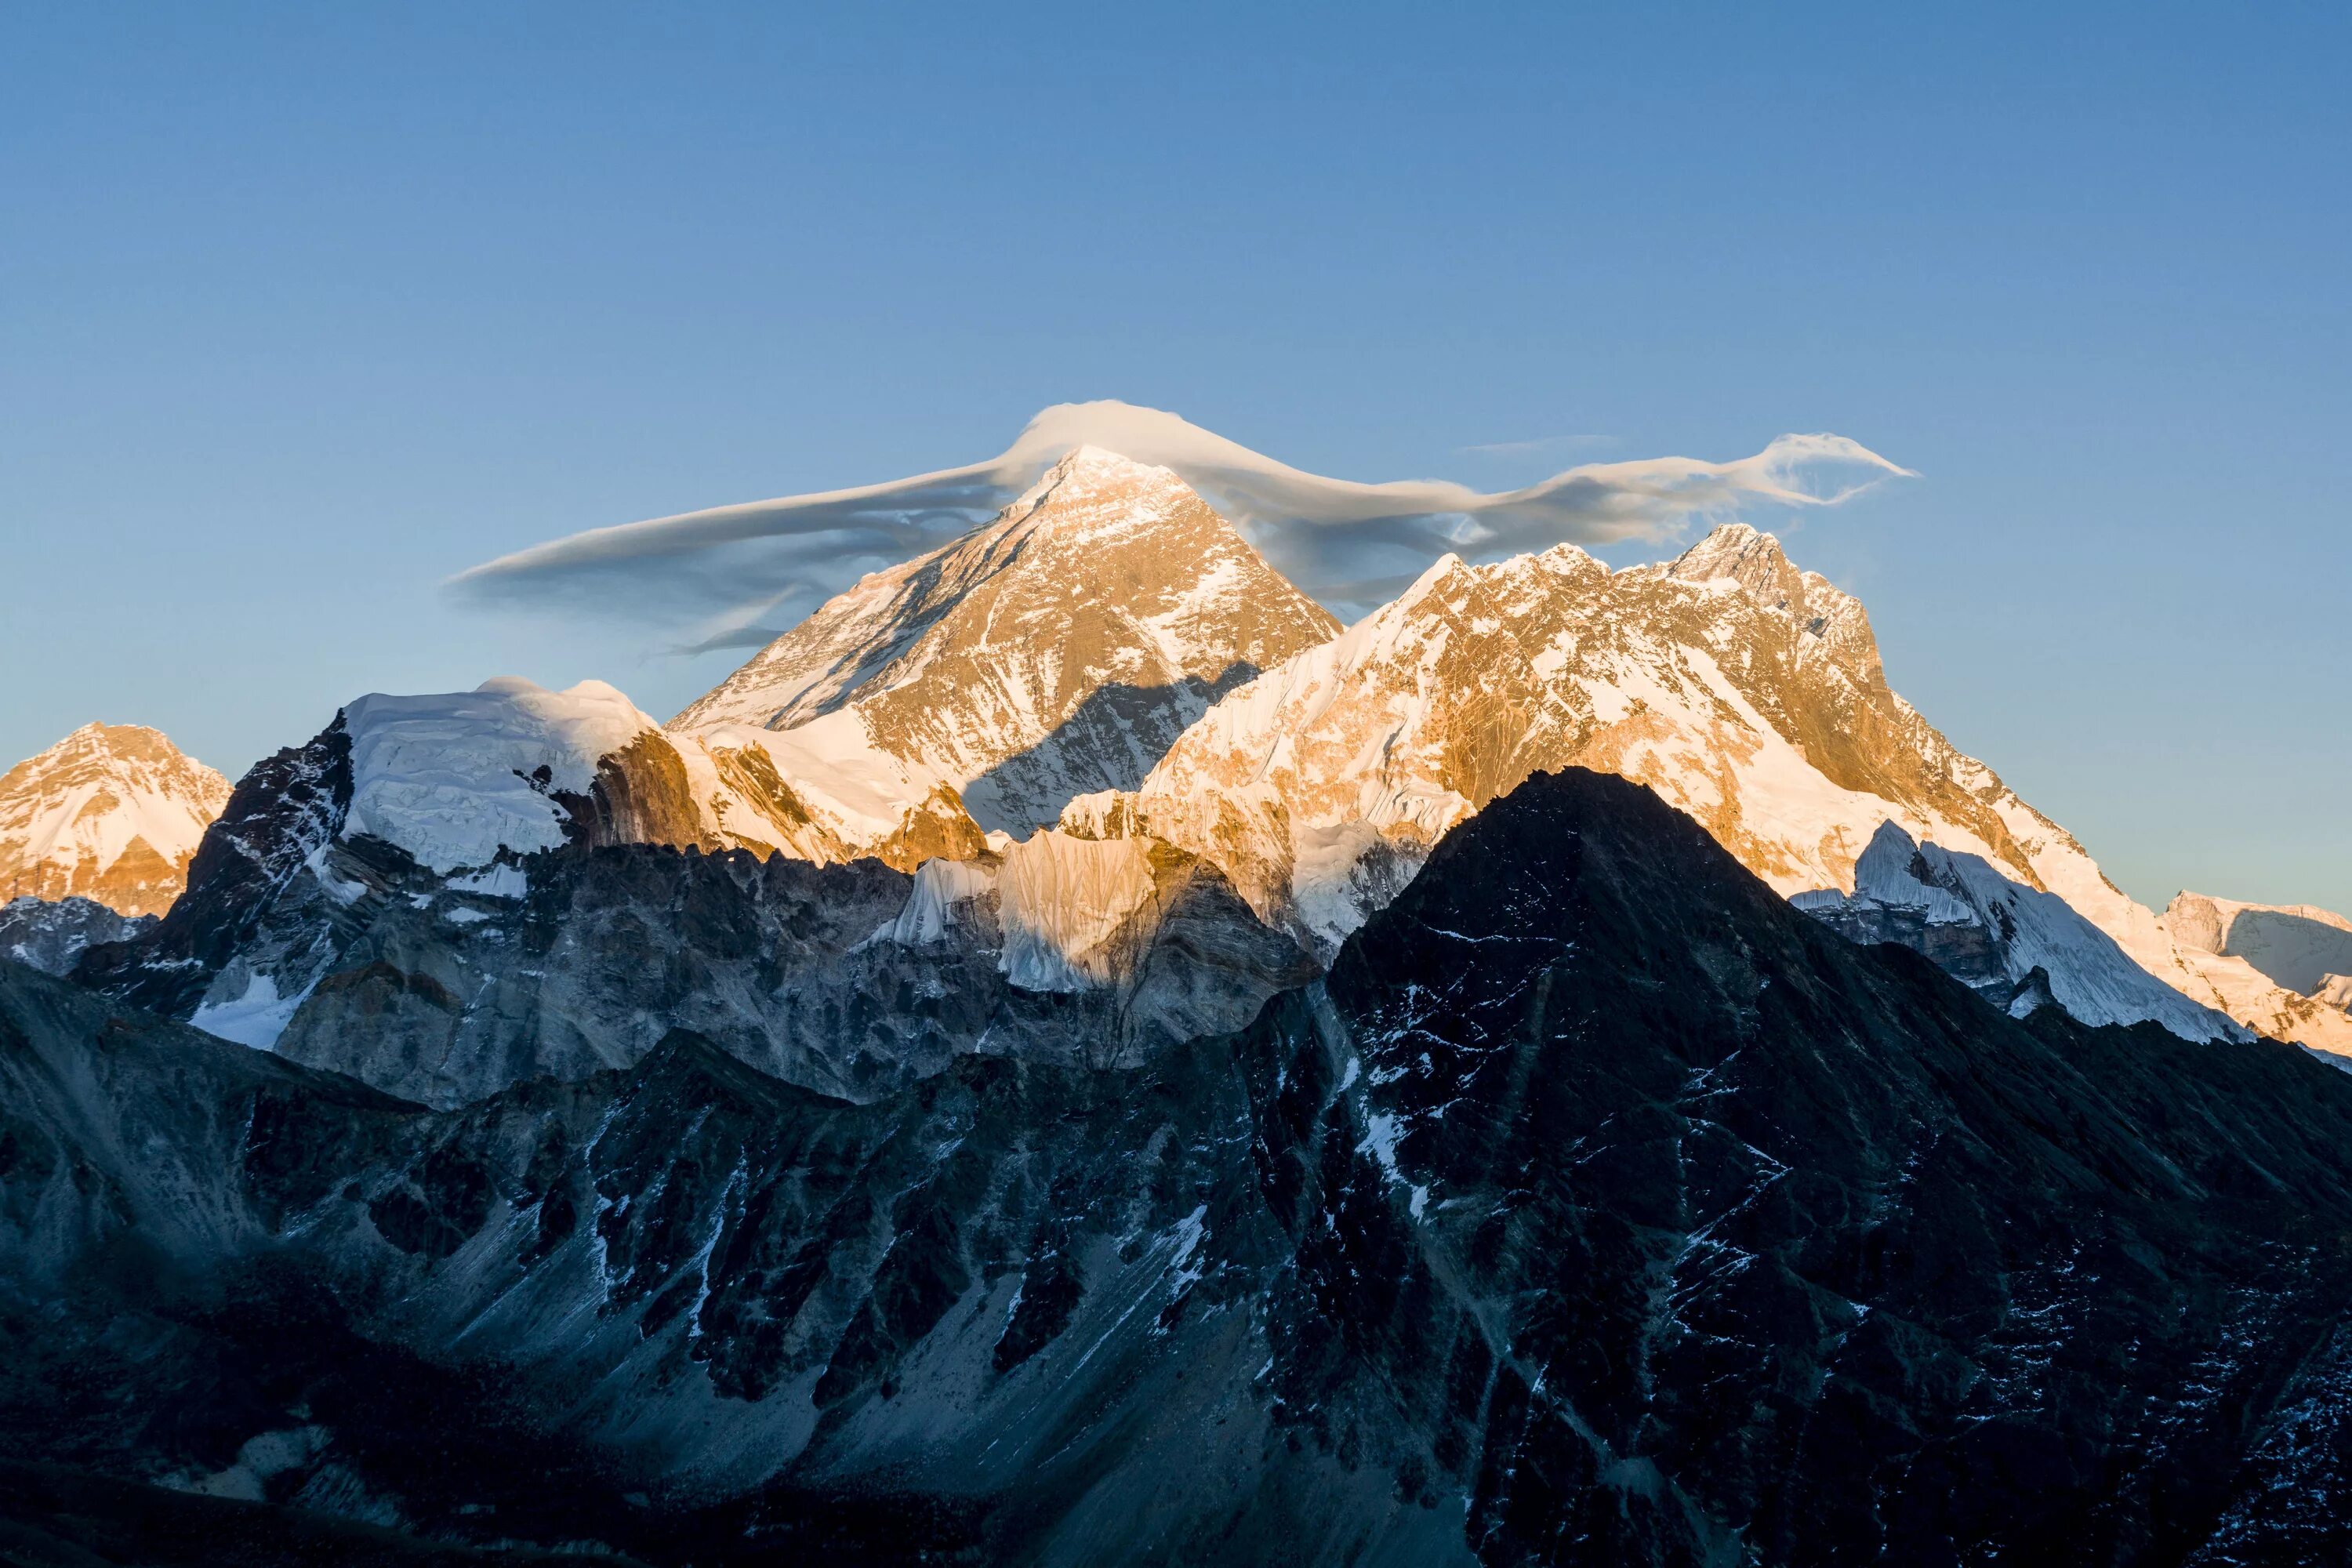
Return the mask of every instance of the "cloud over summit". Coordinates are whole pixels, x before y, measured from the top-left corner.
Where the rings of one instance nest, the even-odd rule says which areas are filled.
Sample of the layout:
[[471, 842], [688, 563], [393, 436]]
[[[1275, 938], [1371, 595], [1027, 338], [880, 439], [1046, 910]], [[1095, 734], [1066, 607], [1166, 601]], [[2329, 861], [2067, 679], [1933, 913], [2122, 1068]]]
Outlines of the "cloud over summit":
[[1689, 525], [1727, 521], [1750, 503], [1807, 508], [1834, 505], [1904, 468], [1849, 438], [1827, 434], [1781, 436], [1753, 456], [1720, 463], [1675, 457], [1580, 465], [1522, 489], [1486, 493], [1447, 479], [1357, 482], [1305, 472], [1160, 410], [1109, 400], [1052, 405], [1033, 417], [1007, 450], [983, 461], [867, 486], [749, 502], [582, 532], [493, 560], [460, 574], [452, 586], [470, 595], [636, 616], [682, 633], [680, 651], [753, 645], [858, 575], [934, 548], [994, 514], [1073, 447], [1088, 444], [1173, 470], [1242, 530], [1276, 568], [1343, 614], [1368, 608], [1391, 595], [1444, 551], [1486, 560], [1569, 542], [1588, 544], [1669, 537]]

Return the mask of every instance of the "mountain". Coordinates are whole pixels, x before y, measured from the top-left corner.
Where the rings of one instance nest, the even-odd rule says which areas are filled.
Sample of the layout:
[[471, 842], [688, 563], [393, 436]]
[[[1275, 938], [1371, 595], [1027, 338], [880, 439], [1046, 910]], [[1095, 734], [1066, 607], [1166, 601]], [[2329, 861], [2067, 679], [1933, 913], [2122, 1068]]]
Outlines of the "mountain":
[[161, 731], [139, 726], [90, 723], [0, 776], [0, 900], [28, 897], [49, 900], [85, 897], [126, 915], [156, 914], [169, 908], [184, 886], [186, 868], [205, 828], [226, 805], [230, 789], [224, 776], [181, 753]]
[[906, 873], [870, 858], [833, 865], [700, 843], [677, 752], [620, 692], [595, 681], [556, 692], [508, 678], [467, 693], [356, 699], [308, 746], [281, 752], [248, 773], [194, 860], [187, 894], [160, 923], [89, 946], [73, 973], [114, 996], [233, 1041], [351, 1075], [398, 1096], [444, 1107], [467, 1103], [530, 1078], [574, 1079], [638, 1062], [676, 1023], [688, 1025], [741, 1060], [796, 1087], [862, 1101], [967, 1050], [1023, 1048], [1042, 1058], [1110, 1061], [1245, 1023], [1267, 995], [1313, 972], [1293, 942], [1262, 925], [1214, 869], [1167, 846], [1076, 840], [1046, 831]]
[[609, 839], [615, 823], [636, 829], [660, 770], [638, 766], [635, 779], [622, 772], [622, 759], [670, 755], [652, 721], [602, 681], [551, 692], [521, 679], [499, 678], [468, 693], [355, 699], [305, 746], [279, 751], [241, 780], [189, 863], [186, 891], [161, 923], [126, 942], [94, 944], [76, 967], [84, 978], [170, 1017], [201, 1016], [204, 1026], [247, 1044], [268, 1045], [352, 936], [386, 874], [491, 891], [514, 885], [513, 859], [554, 845]]
[[158, 918], [152, 915], [127, 916], [92, 900], [78, 896], [51, 900], [27, 896], [0, 903], [0, 954], [53, 975], [71, 973], [83, 952], [94, 944], [133, 941], [154, 927]]
[[2228, 999], [2232, 1014], [2273, 1037], [2293, 1039], [2340, 1054], [2352, 1053], [2352, 922], [2338, 914], [2312, 906], [2273, 906], [2242, 903], [2183, 891], [2168, 905], [2162, 921], [2186, 959], [2217, 994]]
[[[192, 1510], [138, 1484], [244, 1500], [254, 1530], [362, 1519], [423, 1548], [560, 1545], [653, 1562], [1323, 1563], [2330, 1562], [2352, 1549], [2339, 1499], [2352, 1477], [2352, 1079], [2273, 1042], [2195, 1047], [2155, 1027], [2087, 1027], [2052, 1007], [2013, 1020], [1901, 945], [1854, 946], [1787, 903], [1687, 816], [1620, 779], [1533, 775], [1443, 838], [1416, 879], [1340, 943], [1326, 978], [1275, 995], [1249, 1024], [1098, 1066], [1005, 1044], [948, 1055], [857, 1102], [780, 1082], [692, 1029], [672, 1031], [632, 1064], [436, 1110], [189, 1030], [0, 962], [0, 1448], [51, 1467], [7, 1488], [46, 1535], [176, 1531]], [[653, 864], [627, 848], [577, 852], [620, 869]]]
[[[1234, 689], [1181, 738], [1137, 790], [1079, 797], [1064, 813], [1064, 830], [1094, 837], [1148, 833], [1219, 864], [1256, 909], [1326, 954], [1405, 880], [1436, 838], [1536, 770], [1574, 765], [1611, 772], [1645, 784], [1702, 823], [1750, 869], [1783, 894], [1854, 890], [1855, 865], [1883, 825], [1983, 864], [2028, 889], [2057, 895], [2150, 974], [2191, 1001], [2259, 1027], [2279, 1016], [2277, 988], [2238, 962], [2179, 952], [2155, 914], [2120, 893], [2074, 839], [1948, 740], [1889, 688], [1864, 607], [1816, 574], [1797, 570], [1770, 534], [1727, 524], [1670, 562], [1612, 572], [1571, 544], [1483, 566], [1444, 556], [1399, 598], [1333, 638]], [[2289, 1037], [2350, 1052], [2352, 1038], [2303, 1020]]]
[[[368, 892], [400, 884], [418, 910], [562, 846], [654, 845], [920, 870], [897, 926], [941, 931], [946, 910], [1023, 992], [1122, 991], [1151, 952], [1167, 882], [1232, 885], [1255, 914], [1321, 959], [1410, 879], [1435, 839], [1535, 770], [1588, 764], [1644, 783], [1702, 822], [1754, 871], [1850, 934], [1913, 942], [2011, 1007], [2050, 997], [2090, 1023], [2158, 1021], [2192, 1039], [2258, 1031], [2352, 1055], [2352, 1015], [2282, 986], [2218, 942], [2187, 940], [2115, 889], [2075, 841], [1946, 740], [1888, 688], [1864, 609], [1750, 528], [1724, 527], [1673, 562], [1612, 573], [1570, 545], [1482, 567], [1445, 556], [1397, 600], [1341, 634], [1171, 474], [1081, 447], [992, 524], [831, 601], [665, 729], [600, 681], [554, 693], [507, 678], [471, 693], [357, 699], [296, 766], [263, 770], [240, 817], [282, 819], [282, 830], [236, 827], [186, 918], [89, 954], [87, 975], [118, 994], [250, 1045], [273, 1042], [383, 920]], [[521, 1017], [470, 1003], [452, 1076], [377, 1080], [440, 1103], [537, 1071], [624, 1064], [648, 1038], [532, 1003]], [[1874, 899], [1856, 879], [1866, 849], [1891, 826], [1896, 895]], [[758, 1006], [745, 1058], [772, 1068], [777, 1024]], [[413, 885], [348, 845], [392, 847], [430, 876]], [[1960, 923], [1927, 883], [1974, 910]], [[345, 795], [314, 787], [349, 773]]]
[[2248, 1029], [2156, 979], [2062, 899], [2004, 877], [1982, 858], [1916, 843], [1892, 820], [1883, 824], [1855, 864], [1853, 893], [1826, 889], [1797, 894], [1791, 903], [1859, 942], [1896, 942], [1925, 953], [2003, 1010], [2020, 1017], [2050, 1002], [2089, 1024], [2156, 1022], [2186, 1039], [2249, 1039]]
[[2176, 896], [2164, 913], [2167, 926], [2182, 943], [2204, 952], [2241, 958], [2283, 988], [2313, 996], [2327, 987], [2331, 980], [2352, 973], [2352, 921], [2327, 910], [2307, 905], [2278, 906], [2238, 902], [2185, 891]]
[[784, 847], [823, 859], [871, 851], [920, 811], [961, 805], [981, 829], [1021, 836], [1052, 823], [1074, 795], [1136, 786], [1180, 733], [1231, 687], [1332, 636], [1338, 623], [1262, 560], [1239, 533], [1170, 471], [1081, 446], [992, 522], [934, 552], [868, 577], [819, 608], [669, 723], [671, 737], [709, 755], [720, 805], [717, 826], [735, 844]]

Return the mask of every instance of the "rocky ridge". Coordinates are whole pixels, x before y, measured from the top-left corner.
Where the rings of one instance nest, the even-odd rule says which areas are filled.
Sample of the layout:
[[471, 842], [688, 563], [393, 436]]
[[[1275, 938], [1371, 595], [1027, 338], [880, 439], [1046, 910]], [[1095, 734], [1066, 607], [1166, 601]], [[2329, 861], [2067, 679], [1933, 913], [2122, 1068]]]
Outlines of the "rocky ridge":
[[[354, 1076], [402, 1098], [454, 1107], [537, 1076], [571, 1079], [635, 1062], [681, 1024], [776, 1079], [826, 1094], [862, 1101], [977, 1050], [1108, 1062], [1244, 1023], [1265, 996], [1312, 972], [1293, 942], [1261, 925], [1214, 870], [1170, 847], [1072, 841], [1049, 833], [908, 875], [870, 858], [841, 865], [613, 838], [632, 818], [628, 772], [546, 745], [505, 710], [511, 689], [398, 700], [396, 726], [375, 700], [356, 703], [310, 744], [266, 762], [244, 781], [194, 862], [188, 893], [160, 925], [83, 952], [75, 976], [120, 998], [246, 1045]], [[531, 844], [551, 826], [558, 844], [519, 854], [504, 835]], [[465, 803], [483, 796], [500, 809], [471, 813]]]
[[2024, 889], [2059, 896], [2146, 971], [2196, 1005], [2325, 1048], [2352, 1052], [2352, 1035], [2281, 1013], [2279, 989], [2237, 960], [2181, 952], [2155, 914], [2120, 893], [2073, 837], [2025, 803], [1983, 763], [1960, 752], [1888, 686], [1864, 607], [1817, 574], [1796, 569], [1773, 537], [1738, 524], [1719, 528], [1673, 562], [1612, 572], [1571, 544], [1483, 566], [1445, 556], [1391, 605], [1232, 692], [1181, 737], [1137, 790], [1079, 797], [1063, 813], [1063, 830], [1085, 837], [1161, 837], [1222, 867], [1259, 912], [1326, 954], [1407, 879], [1436, 838], [1536, 770], [1574, 765], [1607, 771], [1645, 784], [1699, 821], [1751, 869], [1783, 894], [1854, 890], [1855, 865], [1882, 826], [1983, 862]]
[[[2086, 1028], [2050, 1007], [2013, 1021], [1909, 951], [1843, 942], [1751, 877], [1692, 820], [1616, 778], [1533, 776], [1445, 838], [1414, 882], [1344, 942], [1327, 979], [1279, 994], [1249, 1024], [1109, 1067], [976, 1053], [858, 1104], [784, 1084], [686, 1030], [629, 1066], [433, 1111], [0, 964], [0, 1321], [19, 1350], [0, 1371], [0, 1435], [61, 1465], [352, 1513], [443, 1541], [595, 1542], [656, 1562], [745, 1563], [795, 1550], [1032, 1563], [1980, 1561], [2027, 1556], [2115, 1564], [2332, 1560], [2352, 1542], [2328, 1502], [2348, 1481], [2352, 1080], [2275, 1043], [2194, 1047], [2156, 1028]], [[94, 1265], [136, 1238], [149, 1265], [135, 1275]]]
[[2187, 1040], [2250, 1040], [2252, 1033], [2215, 1009], [2199, 1005], [2150, 974], [2064, 900], [2002, 876], [1981, 858], [1915, 843], [1892, 821], [1883, 824], [1855, 865], [1852, 894], [1828, 889], [1794, 895], [1792, 904], [1859, 942], [1896, 942], [1922, 952], [2014, 1016], [2053, 1003], [2082, 1022], [2095, 1024], [2156, 1022]]
[[53, 900], [26, 896], [0, 904], [0, 954], [50, 974], [68, 974], [87, 948], [97, 943], [133, 941], [156, 923], [154, 915], [127, 916], [90, 899], [76, 896]]

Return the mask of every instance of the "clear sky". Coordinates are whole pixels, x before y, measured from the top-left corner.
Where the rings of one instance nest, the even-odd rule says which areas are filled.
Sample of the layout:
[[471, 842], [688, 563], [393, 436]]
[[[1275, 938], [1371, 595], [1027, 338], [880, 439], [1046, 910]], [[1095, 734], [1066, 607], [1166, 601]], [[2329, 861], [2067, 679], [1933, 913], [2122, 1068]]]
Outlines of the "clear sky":
[[554, 686], [601, 675], [663, 717], [724, 674], [731, 659], [656, 655], [647, 631], [458, 604], [438, 582], [488, 557], [586, 527], [969, 462], [995, 453], [1045, 404], [1111, 396], [1166, 409], [1302, 468], [1359, 479], [1439, 476], [1495, 489], [1602, 457], [1742, 458], [1784, 431], [1838, 431], [1921, 473], [1841, 509], [1755, 520], [1870, 605], [1896, 689], [2084, 841], [2128, 892], [2159, 903], [2177, 888], [2352, 910], [2352, 561], [2342, 455], [2352, 419], [2352, 25], [2343, 5], [2026, 7], [791, 7], [13, 5], [0, 22], [0, 763], [93, 718], [152, 723], [227, 772], [310, 734], [359, 691], [452, 689], [512, 672]]

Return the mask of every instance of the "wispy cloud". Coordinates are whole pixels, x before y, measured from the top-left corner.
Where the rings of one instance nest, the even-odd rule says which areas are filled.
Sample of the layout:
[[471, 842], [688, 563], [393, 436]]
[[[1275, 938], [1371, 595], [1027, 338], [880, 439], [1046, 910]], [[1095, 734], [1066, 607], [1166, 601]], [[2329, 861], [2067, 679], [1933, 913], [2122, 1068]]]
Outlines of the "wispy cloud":
[[681, 650], [751, 647], [781, 603], [830, 595], [860, 575], [935, 547], [990, 517], [1073, 447], [1089, 444], [1172, 469], [1244, 531], [1276, 567], [1343, 614], [1370, 607], [1402, 586], [1443, 552], [1487, 560], [1569, 541], [1587, 544], [1671, 537], [1690, 526], [1728, 520], [1755, 503], [1801, 509], [1834, 506], [1905, 468], [1846, 437], [1825, 434], [1782, 436], [1752, 456], [1718, 463], [1678, 457], [1580, 465], [1521, 489], [1486, 493], [1449, 479], [1358, 482], [1304, 472], [1160, 410], [1108, 401], [1053, 405], [1034, 417], [1006, 451], [980, 462], [864, 487], [779, 498], [584, 531], [499, 558], [462, 574], [452, 585], [465, 595], [635, 616], [683, 632]]
[[1610, 448], [1622, 444], [1622, 437], [1603, 434], [1562, 434], [1529, 439], [1467, 445], [1454, 448], [1456, 455], [1494, 456], [1520, 456], [1549, 451], [1594, 450]]

